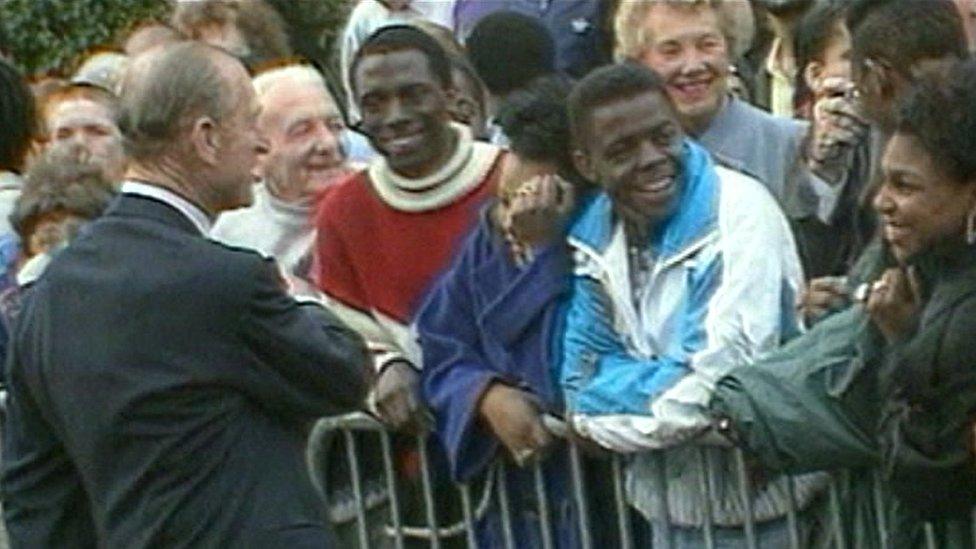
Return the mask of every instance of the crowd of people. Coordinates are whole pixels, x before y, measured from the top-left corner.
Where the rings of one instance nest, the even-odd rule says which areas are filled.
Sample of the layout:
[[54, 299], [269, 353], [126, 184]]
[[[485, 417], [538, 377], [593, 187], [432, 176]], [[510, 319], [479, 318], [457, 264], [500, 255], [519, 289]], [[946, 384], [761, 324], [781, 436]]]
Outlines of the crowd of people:
[[[960, 0], [357, 0], [337, 44], [338, 77], [293, 50], [289, 24], [266, 0], [179, 0], [166, 21], [144, 21], [109, 49], [85, 56], [70, 75], [24, 75], [0, 54], [0, 339], [5, 397], [0, 485], [4, 519], [12, 547], [346, 547], [359, 535], [326, 511], [342, 489], [342, 460], [310, 460], [327, 486], [312, 485], [307, 464], [309, 430], [318, 418], [360, 411], [373, 415], [390, 431], [403, 520], [425, 519], [420, 483], [499, 483], [511, 501], [489, 503], [472, 533], [480, 547], [542, 547], [545, 528], [557, 547], [580, 547], [580, 501], [572, 495], [567, 442], [548, 430], [545, 416], [563, 418], [581, 448], [583, 474], [599, 480], [611, 475], [606, 455], [624, 456], [628, 533], [595, 528], [599, 545], [654, 545], [664, 534], [675, 547], [822, 546], [837, 531], [836, 515], [882, 517], [890, 532], [852, 520], [847, 526], [856, 547], [973, 546], [976, 495], [976, 292], [976, 2]], [[352, 437], [312, 451], [343, 455], [356, 440], [364, 484], [384, 474], [376, 440]], [[368, 513], [364, 533], [378, 547], [390, 546], [383, 514]], [[596, 482], [589, 507], [613, 509], [613, 488]], [[460, 519], [458, 506], [441, 490], [432, 511]], [[738, 471], [744, 451], [752, 483], [743, 499]], [[855, 471], [840, 497], [831, 483], [837, 471]], [[430, 459], [417, 459], [416, 437], [429, 441]], [[547, 493], [549, 516], [541, 516], [534, 494]]]

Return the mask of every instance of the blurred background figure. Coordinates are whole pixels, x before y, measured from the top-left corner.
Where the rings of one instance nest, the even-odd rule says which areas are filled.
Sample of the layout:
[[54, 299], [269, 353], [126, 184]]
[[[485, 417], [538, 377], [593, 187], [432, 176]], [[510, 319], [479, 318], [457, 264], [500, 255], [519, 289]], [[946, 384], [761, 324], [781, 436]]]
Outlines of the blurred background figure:
[[11, 326], [20, 309], [24, 289], [39, 278], [54, 255], [74, 238], [84, 224], [100, 216], [115, 194], [113, 181], [108, 179], [100, 167], [56, 151], [46, 154], [33, 164], [10, 217], [10, 222], [20, 242], [20, 249], [14, 271], [14, 283], [0, 291], [0, 359], [5, 359]]
[[153, 21], [149, 21], [138, 25], [125, 39], [122, 47], [126, 55], [133, 57], [159, 46], [173, 43], [182, 39], [180, 33], [170, 26], [166, 24]]
[[961, 15], [968, 41], [969, 49], [972, 53], [976, 47], [976, 1], [972, 0], [954, 0]]
[[0, 235], [9, 234], [11, 229], [8, 219], [20, 190], [21, 180], [37, 124], [34, 98], [29, 87], [20, 72], [8, 61], [0, 56]]
[[179, 0], [171, 18], [172, 27], [186, 37], [219, 47], [237, 57], [252, 71], [260, 68], [263, 64], [289, 57], [292, 53], [284, 23], [277, 11], [263, 0]]
[[128, 55], [115, 51], [100, 51], [86, 57], [70, 79], [72, 83], [77, 84], [98, 87], [117, 95], [128, 63]]
[[796, 25], [816, 0], [754, 0], [772, 34], [762, 67], [752, 84], [757, 93], [752, 97], [754, 101], [775, 115], [787, 117], [794, 117], [794, 95], [797, 72], [796, 53], [794, 49]]
[[556, 49], [554, 40], [547, 29], [535, 18], [513, 11], [493, 12], [479, 20], [466, 41], [468, 57], [488, 92], [488, 116], [490, 141], [502, 146], [507, 142], [502, 129], [493, 121], [499, 108], [510, 95], [527, 87], [533, 80], [556, 73]]
[[476, 140], [488, 140], [488, 93], [486, 87], [468, 58], [464, 47], [457, 42], [448, 28], [423, 19], [418, 19], [411, 22], [413, 26], [419, 28], [438, 41], [448, 55], [451, 66], [452, 84], [454, 91], [450, 106], [451, 116], [454, 121], [467, 126], [471, 129], [472, 135]]
[[48, 149], [60, 149], [63, 154], [72, 156], [81, 161], [94, 164], [104, 171], [105, 177], [116, 184], [120, 184], [126, 165], [121, 133], [117, 125], [118, 109], [118, 97], [100, 87], [72, 84], [57, 91], [47, 97], [42, 107], [42, 121]]
[[572, 0], [493, 0], [489, 1], [475, 0], [456, 0], [455, 17], [455, 33], [461, 42], [466, 45], [474, 28], [489, 14], [500, 11], [514, 11], [533, 18], [545, 27], [555, 43], [555, 67], [561, 73], [574, 79], [581, 78], [593, 69], [610, 61], [612, 44], [611, 34], [608, 30], [608, 23], [616, 1]]

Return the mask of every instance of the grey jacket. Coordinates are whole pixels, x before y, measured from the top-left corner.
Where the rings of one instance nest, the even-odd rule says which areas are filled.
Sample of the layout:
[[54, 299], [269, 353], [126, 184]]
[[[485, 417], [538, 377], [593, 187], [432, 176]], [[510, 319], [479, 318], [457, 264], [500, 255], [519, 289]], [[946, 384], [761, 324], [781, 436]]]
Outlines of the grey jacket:
[[710, 125], [697, 139], [720, 163], [758, 179], [774, 196], [789, 218], [795, 219], [816, 215], [819, 199], [812, 183], [814, 176], [805, 165], [802, 155], [803, 145], [809, 126], [806, 122], [772, 115], [734, 97], [730, 96], [726, 105], [716, 116]]

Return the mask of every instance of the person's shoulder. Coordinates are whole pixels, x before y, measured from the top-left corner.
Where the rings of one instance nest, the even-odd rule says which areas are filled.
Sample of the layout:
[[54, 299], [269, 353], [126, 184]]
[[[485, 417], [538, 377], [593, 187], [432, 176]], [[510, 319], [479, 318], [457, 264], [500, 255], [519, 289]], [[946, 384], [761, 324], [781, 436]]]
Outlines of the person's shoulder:
[[714, 168], [719, 181], [720, 195], [720, 215], [730, 215], [745, 219], [754, 218], [773, 213], [781, 213], [777, 201], [766, 187], [756, 178], [746, 173], [718, 165]]
[[355, 171], [329, 187], [327, 191], [322, 193], [318, 199], [314, 214], [316, 226], [321, 227], [325, 224], [334, 227], [341, 224], [351, 222], [361, 215], [362, 209], [368, 205], [373, 193], [371, 187], [367, 170], [363, 169]]
[[357, 203], [361, 202], [369, 197], [372, 193], [367, 169], [361, 169], [347, 175], [328, 188], [327, 192], [323, 192], [318, 203], [318, 210], [333, 213], [338, 213]]
[[378, 0], [359, 0], [350, 13], [347, 22], [345, 32], [358, 41], [363, 41], [379, 28], [385, 24], [391, 23], [394, 19], [392, 12], [388, 9]]
[[773, 114], [742, 100], [735, 100], [742, 112], [752, 120], [754, 124], [762, 129], [763, 133], [776, 135], [784, 140], [796, 141], [802, 138], [806, 133], [809, 127], [809, 123], [805, 121]]

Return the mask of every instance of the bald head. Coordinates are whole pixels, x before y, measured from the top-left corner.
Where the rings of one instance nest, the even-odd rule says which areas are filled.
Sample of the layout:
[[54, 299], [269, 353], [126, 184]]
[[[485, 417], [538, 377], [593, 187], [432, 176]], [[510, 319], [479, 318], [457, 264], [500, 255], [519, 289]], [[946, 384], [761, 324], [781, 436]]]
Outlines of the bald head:
[[241, 99], [241, 91], [248, 87], [249, 78], [242, 64], [230, 55], [212, 47], [196, 42], [184, 41], [154, 49], [136, 58], [126, 75], [122, 88], [120, 126], [129, 155], [136, 161], [148, 160], [161, 154], [178, 141], [180, 132], [196, 117], [206, 116], [216, 121], [223, 119], [234, 109]]
[[253, 85], [259, 100], [263, 101], [266, 96], [273, 93], [279, 88], [284, 87], [309, 85], [322, 88], [327, 91], [328, 87], [322, 75], [313, 67], [306, 65], [289, 65], [268, 70], [261, 73], [253, 79]]

